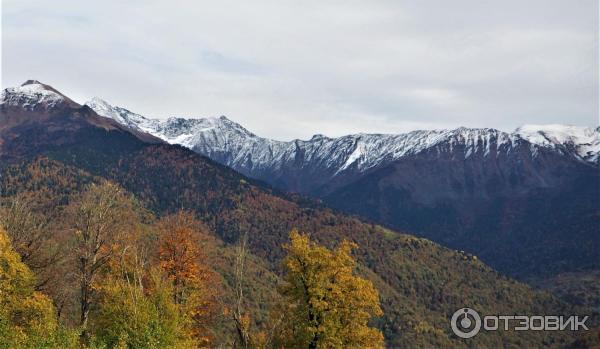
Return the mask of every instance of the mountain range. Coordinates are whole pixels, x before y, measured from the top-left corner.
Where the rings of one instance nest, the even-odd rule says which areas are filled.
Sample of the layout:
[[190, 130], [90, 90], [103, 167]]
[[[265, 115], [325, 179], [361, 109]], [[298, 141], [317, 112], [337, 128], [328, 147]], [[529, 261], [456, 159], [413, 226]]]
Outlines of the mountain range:
[[259, 137], [227, 117], [191, 119], [179, 118], [151, 119], [95, 98], [85, 104], [98, 113], [134, 129], [151, 134], [171, 144], [179, 144], [250, 177], [264, 181], [281, 190], [300, 193], [321, 199], [329, 206], [395, 229], [406, 230], [431, 239], [450, 247], [475, 253], [492, 266], [512, 276], [524, 279], [567, 272], [597, 269], [600, 265], [600, 249], [598, 235], [600, 231], [600, 127], [592, 128], [562, 125], [525, 125], [510, 133], [488, 128], [476, 129], [463, 127], [449, 130], [419, 130], [402, 134], [357, 134], [334, 138], [317, 135], [308, 140], [279, 141]]
[[472, 129], [463, 127], [451, 130], [420, 130], [402, 134], [356, 134], [335, 138], [331, 138], [318, 134], [307, 140], [280, 141], [259, 137], [227, 117], [190, 119], [172, 117], [164, 120], [147, 118], [121, 107], [113, 106], [97, 97], [85, 103], [99, 114], [113, 119], [122, 124], [154, 135], [172, 144], [180, 144], [251, 177], [263, 180], [283, 189], [322, 196], [367, 173], [404, 158], [444, 147], [454, 156], [466, 159], [479, 153], [486, 157], [496, 158], [522, 148], [528, 148], [532, 157], [541, 152], [552, 152], [591, 164], [598, 164], [600, 149], [600, 129], [560, 125], [525, 125], [510, 133], [492, 129]]
[[[88, 183], [103, 180], [113, 181], [135, 196], [141, 205], [159, 216], [182, 209], [190, 210], [205, 223], [224, 246], [231, 246], [243, 235], [247, 234], [253, 265], [263, 266], [252, 271], [247, 289], [254, 299], [250, 309], [257, 314], [264, 313], [274, 300], [269, 296], [280, 281], [283, 248], [292, 227], [308, 233], [320, 243], [330, 247], [345, 238], [360, 245], [355, 254], [359, 263], [358, 272], [372, 281], [379, 291], [384, 314], [375, 324], [384, 332], [388, 347], [531, 347], [564, 346], [573, 341], [573, 334], [566, 332], [541, 333], [537, 331], [483, 332], [470, 340], [463, 340], [452, 334], [448, 320], [457, 309], [470, 305], [487, 314], [557, 314], [590, 313], [591, 309], [570, 304], [507, 277], [491, 268], [471, 253], [447, 248], [434, 242], [330, 209], [317, 201], [275, 190], [264, 182], [252, 179], [184, 146], [170, 144], [159, 135], [176, 135], [169, 126], [180, 124], [184, 127], [212, 129], [217, 137], [220, 126], [232, 124], [238, 133], [248, 132], [227, 119], [179, 120], [164, 123], [161, 133], [149, 134], [143, 125], [128, 125], [126, 121], [100, 116], [93, 105], [79, 105], [50, 86], [29, 80], [21, 86], [3, 90], [0, 99], [0, 197], [5, 198], [20, 193], [39, 191], [57, 206], [65, 204]], [[589, 176], [597, 175], [596, 167], [587, 155], [571, 156], [537, 147], [539, 153], [531, 159], [543, 159], [550, 169], [535, 169], [559, 185], [564, 178], [555, 169], [569, 174], [578, 169], [590, 169]], [[460, 153], [455, 161], [480, 161], [487, 148], [478, 147], [476, 152], [468, 156], [462, 145], [442, 142], [424, 151], [431, 156]], [[396, 166], [403, 158], [390, 162], [387, 166], [365, 172], [357, 181], [368, 179], [391, 165]], [[499, 152], [492, 144], [488, 153], [508, 158], [517, 151], [504, 152], [504, 144]], [[567, 159], [557, 167], [553, 164], [560, 159]], [[423, 157], [426, 164], [439, 163]], [[414, 173], [415, 178], [428, 177], [421, 173]], [[530, 182], [517, 179], [519, 186]], [[518, 166], [532, 167], [532, 161]], [[482, 168], [487, 168], [487, 162], [480, 162]], [[231, 280], [224, 274], [224, 283]], [[339, 192], [331, 191], [328, 198]]]

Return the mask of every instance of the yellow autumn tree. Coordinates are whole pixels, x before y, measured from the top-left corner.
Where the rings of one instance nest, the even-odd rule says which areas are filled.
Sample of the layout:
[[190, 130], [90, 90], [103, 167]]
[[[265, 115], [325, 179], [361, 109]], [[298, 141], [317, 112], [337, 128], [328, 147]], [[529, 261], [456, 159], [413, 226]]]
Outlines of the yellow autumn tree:
[[0, 348], [64, 348], [75, 347], [77, 340], [76, 334], [61, 329], [57, 323], [53, 304], [47, 296], [39, 292], [34, 291], [35, 279], [33, 273], [22, 261], [18, 253], [14, 250], [8, 237], [4, 230], [0, 227]]
[[347, 241], [342, 242], [336, 249], [330, 250], [311, 241], [309, 237], [294, 230], [290, 233], [290, 243], [284, 246], [288, 254], [284, 261], [286, 283], [282, 289], [282, 293], [289, 303], [286, 327], [281, 331], [283, 346], [302, 348], [384, 348], [383, 334], [377, 329], [368, 326], [368, 321], [374, 316], [382, 316], [382, 311], [379, 304], [379, 294], [371, 282], [354, 274], [356, 263], [350, 252], [358, 245]]

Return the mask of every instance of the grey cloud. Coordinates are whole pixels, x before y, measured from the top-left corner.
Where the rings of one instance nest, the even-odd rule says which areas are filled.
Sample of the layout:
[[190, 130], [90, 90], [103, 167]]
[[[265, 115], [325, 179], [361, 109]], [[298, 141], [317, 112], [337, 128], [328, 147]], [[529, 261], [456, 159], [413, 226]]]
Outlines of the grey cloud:
[[41, 79], [81, 101], [95, 95], [148, 116], [163, 117], [174, 115], [195, 117], [227, 115], [258, 134], [279, 139], [308, 138], [317, 132], [333, 136], [356, 132], [401, 132], [416, 128], [489, 127], [511, 130], [524, 123], [566, 123], [591, 126], [598, 124], [598, 8], [597, 0], [565, 1], [335, 1], [331, 2], [257, 1], [252, 2], [232, 1], [213, 2], [203, 1], [114, 1], [90, 2], [59, 0], [48, 2], [28, 0], [4, 0], [2, 7], [2, 86], [15, 85], [29, 78]]

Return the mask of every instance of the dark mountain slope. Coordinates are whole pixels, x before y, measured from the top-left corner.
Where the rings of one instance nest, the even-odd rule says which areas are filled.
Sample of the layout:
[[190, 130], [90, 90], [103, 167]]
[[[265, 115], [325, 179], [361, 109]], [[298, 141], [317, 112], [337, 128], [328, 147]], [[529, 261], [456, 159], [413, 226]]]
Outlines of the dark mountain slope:
[[373, 172], [327, 196], [324, 201], [336, 208], [364, 216], [397, 229], [407, 230], [457, 249], [463, 249], [478, 255], [486, 262], [509, 275], [523, 277], [555, 274], [559, 272], [600, 268], [600, 171], [595, 166], [542, 149], [533, 156], [527, 147], [517, 147], [512, 152], [491, 156], [476, 153], [465, 159], [454, 156], [447, 147], [441, 145], [430, 151], [401, 159], [386, 167]]

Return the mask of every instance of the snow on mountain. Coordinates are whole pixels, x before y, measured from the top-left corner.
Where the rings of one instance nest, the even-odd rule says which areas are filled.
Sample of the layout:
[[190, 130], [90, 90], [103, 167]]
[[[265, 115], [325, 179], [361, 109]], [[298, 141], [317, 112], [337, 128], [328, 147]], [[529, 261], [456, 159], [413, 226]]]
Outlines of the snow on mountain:
[[0, 97], [0, 106], [19, 107], [27, 110], [42, 109], [49, 109], [65, 102], [73, 103], [72, 101], [49, 86], [41, 83], [35, 80], [28, 80], [20, 86], [7, 88], [2, 91]]
[[113, 106], [99, 98], [95, 97], [86, 103], [84, 103], [100, 115], [111, 118], [126, 126], [152, 134], [172, 144], [179, 144], [187, 147], [192, 148], [200, 142], [210, 139], [210, 135], [214, 136], [231, 134], [232, 135], [236, 133], [251, 137], [257, 137], [239, 125], [229, 120], [223, 116], [216, 118], [187, 119], [172, 117], [165, 120], [150, 119], [130, 111], [124, 108]]
[[309, 140], [278, 141], [259, 137], [226, 117], [194, 119], [174, 118], [163, 120], [149, 119], [125, 109], [113, 106], [96, 98], [86, 104], [99, 114], [112, 118], [123, 124], [148, 132], [170, 143], [182, 145], [250, 176], [260, 178], [275, 173], [280, 174], [290, 168], [301, 169], [316, 176], [332, 177], [344, 171], [355, 171], [362, 172], [391, 162], [405, 156], [419, 153], [428, 150], [458, 152], [467, 159], [474, 154], [489, 156], [505, 153], [526, 142], [532, 146], [535, 155], [538, 147], [553, 148], [560, 147], [562, 152], [574, 148], [578, 157], [592, 162], [598, 159], [600, 130], [557, 125], [539, 126], [531, 125], [522, 127], [511, 133], [486, 128], [482, 129], [462, 128], [451, 130], [419, 130], [401, 134], [357, 134], [334, 138], [316, 134]]
[[517, 129], [514, 133], [525, 139], [534, 145], [550, 148], [557, 149], [558, 151], [575, 152], [581, 159], [592, 162], [597, 162], [600, 151], [600, 127], [596, 128], [572, 126], [572, 125], [549, 124], [547, 125], [525, 125]]
[[95, 97], [84, 104], [95, 111], [99, 115], [111, 118], [123, 125], [138, 130], [149, 133], [154, 135], [155, 130], [160, 122], [156, 120], [148, 119], [140, 115], [123, 108], [110, 105], [105, 101], [99, 98]]

